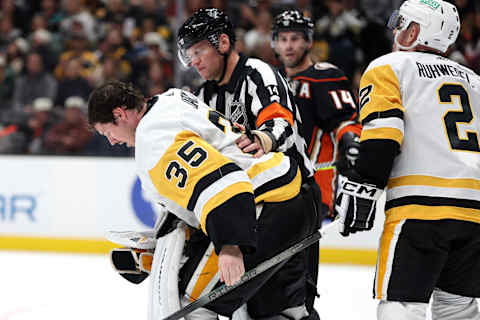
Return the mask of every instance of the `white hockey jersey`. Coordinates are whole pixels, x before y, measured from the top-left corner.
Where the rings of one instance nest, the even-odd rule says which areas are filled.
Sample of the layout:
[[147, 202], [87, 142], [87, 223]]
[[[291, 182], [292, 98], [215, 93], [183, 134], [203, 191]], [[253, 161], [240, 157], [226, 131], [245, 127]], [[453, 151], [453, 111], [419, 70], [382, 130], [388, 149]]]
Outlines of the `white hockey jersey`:
[[[271, 153], [256, 159], [252, 155], [243, 153], [234, 143], [240, 134], [232, 132], [232, 125], [217, 112], [209, 108], [194, 95], [178, 89], [171, 89], [165, 93], [154, 97], [156, 101], [141, 119], [136, 131], [136, 143], [135, 157], [138, 172], [143, 188], [153, 201], [163, 204], [167, 209], [192, 226], [199, 227], [206, 233], [207, 216], [214, 210], [222, 205], [235, 206], [234, 197], [243, 193], [252, 193], [256, 203], [284, 201], [293, 198], [299, 193], [301, 185], [301, 174], [295, 161], [281, 153]], [[227, 209], [222, 214], [229, 214]]]
[[433, 220], [448, 218], [470, 221], [480, 223], [480, 78], [470, 70], [448, 59], [433, 54], [416, 52], [394, 52], [376, 59], [369, 65], [361, 80], [360, 87], [360, 119], [364, 125], [360, 141], [372, 139], [390, 139], [399, 143], [401, 152], [395, 159], [387, 188], [386, 216], [387, 222], [408, 218]]

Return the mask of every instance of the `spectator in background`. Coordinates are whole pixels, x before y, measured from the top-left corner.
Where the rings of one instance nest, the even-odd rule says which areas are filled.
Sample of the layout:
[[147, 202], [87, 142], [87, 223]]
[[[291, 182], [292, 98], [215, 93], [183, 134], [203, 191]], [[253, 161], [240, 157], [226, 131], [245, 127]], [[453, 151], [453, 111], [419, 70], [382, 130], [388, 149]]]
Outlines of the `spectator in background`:
[[28, 119], [27, 113], [11, 111], [4, 121], [0, 125], [0, 154], [24, 154], [27, 152], [29, 143], [31, 139], [33, 132], [27, 123]]
[[68, 61], [74, 58], [78, 58], [81, 66], [81, 75], [87, 79], [89, 79], [98, 64], [98, 59], [96, 55], [90, 50], [90, 44], [86, 35], [82, 32], [75, 32], [70, 35], [66, 42], [66, 49], [60, 56], [59, 61], [55, 69], [55, 74], [56, 78], [60, 80], [64, 77], [65, 73], [65, 69]]
[[31, 23], [31, 32], [33, 32], [40, 29], [48, 29], [48, 23], [46, 17], [40, 12], [38, 12], [33, 15]]
[[148, 75], [149, 75], [146, 87], [147, 96], [151, 96], [163, 93], [168, 89], [172, 87], [172, 84], [165, 81], [165, 77], [163, 69], [163, 65], [158, 61], [153, 61], [150, 65], [149, 71]]
[[10, 43], [16, 39], [17, 38], [21, 36], [21, 31], [14, 26], [13, 19], [11, 16], [6, 15], [2, 12], [0, 15], [0, 50], [3, 51], [8, 45]]
[[160, 5], [160, 1], [154, 0], [132, 0], [131, 2], [133, 15], [136, 19], [138, 24], [143, 19], [147, 17], [153, 18], [155, 22], [155, 25], [159, 26], [167, 23], [165, 17], [165, 13], [163, 9]]
[[17, 39], [9, 43], [6, 50], [6, 56], [7, 64], [12, 70], [17, 77], [23, 71], [25, 62], [24, 63], [25, 56], [29, 50], [29, 44], [25, 39], [21, 38], [17, 38]]
[[[360, 39], [359, 43], [361, 46], [363, 54], [363, 65], [366, 66], [371, 61], [380, 56], [391, 52], [391, 44], [392, 40], [391, 33], [385, 32], [385, 27], [392, 12], [399, 7], [403, 0], [359, 0], [358, 6], [361, 9], [365, 16], [367, 23], [360, 35]], [[360, 74], [353, 77], [359, 78], [363, 70], [358, 70]]]
[[453, 1], [449, 1], [454, 4], [457, 8], [460, 17], [460, 21], [465, 21], [463, 20], [468, 19], [468, 17], [473, 11], [476, 3], [477, 5], [479, 1], [471, 0], [451, 0]]
[[13, 96], [14, 88], [14, 81], [15, 77], [13, 72], [10, 67], [6, 63], [6, 58], [0, 55], [0, 123], [3, 118], [3, 115], [6, 111], [11, 109], [11, 101]]
[[13, 100], [13, 108], [19, 111], [30, 112], [31, 110], [33, 101], [37, 98], [41, 97], [45, 97], [49, 98], [53, 101], [56, 97], [58, 84], [54, 77], [50, 73], [45, 72], [43, 64], [42, 56], [36, 52], [32, 52], [27, 56], [26, 69], [26, 74], [16, 79]]
[[74, 24], [81, 25], [84, 32], [88, 40], [93, 43], [97, 40], [97, 36], [96, 27], [97, 22], [93, 16], [87, 9], [85, 6], [85, 0], [62, 0], [62, 9], [65, 13], [65, 17], [60, 23], [60, 29], [63, 34], [70, 34], [75, 27]]
[[93, 134], [88, 128], [86, 117], [86, 105], [84, 99], [80, 97], [73, 96], [66, 99], [65, 104], [65, 108], [62, 121], [61, 120], [49, 130], [47, 132], [45, 136], [45, 150], [50, 153], [69, 155], [82, 155], [91, 139]]
[[97, 10], [96, 15], [100, 20], [102, 24], [108, 27], [112, 24], [120, 24], [124, 23], [128, 24], [128, 19], [132, 19], [134, 24], [134, 19], [129, 16], [129, 2], [122, 0], [105, 0], [105, 7], [100, 10]]
[[44, 144], [45, 136], [46, 132], [50, 129], [55, 122], [55, 117], [52, 112], [53, 106], [53, 102], [50, 98], [42, 97], [34, 100], [33, 105], [33, 109], [32, 113], [29, 117], [28, 122], [28, 126], [32, 131], [31, 137], [27, 148], [27, 152], [31, 154], [41, 154], [45, 153], [44, 148]]
[[128, 76], [121, 68], [121, 62], [118, 58], [111, 56], [104, 58], [102, 62], [98, 66], [93, 74], [89, 79], [93, 88], [108, 80], [127, 80]]
[[121, 31], [120, 27], [116, 25], [112, 25], [107, 31], [106, 35], [99, 45], [98, 44], [98, 48], [95, 52], [96, 57], [102, 62], [108, 58], [112, 58], [118, 61], [118, 67], [120, 72], [123, 76], [124, 79], [127, 79], [130, 75], [132, 71], [131, 63], [128, 59], [128, 54], [131, 49], [129, 44], [124, 38]]
[[166, 77], [167, 82], [172, 82], [173, 80], [172, 56], [170, 53], [170, 49], [167, 43], [163, 37], [159, 33], [155, 32], [151, 32], [144, 35], [144, 42], [148, 49], [148, 60], [149, 64], [150, 64], [156, 61], [160, 62], [162, 65], [163, 73]]
[[166, 19], [165, 13], [163, 9], [159, 6], [159, 1], [153, 0], [143, 0], [139, 1], [132, 1], [131, 12], [132, 16], [135, 20], [135, 26], [140, 30], [136, 30], [141, 34], [144, 34], [150, 32], [160, 32], [164, 38], [170, 38], [172, 33], [171, 28]]
[[50, 30], [47, 18], [43, 13], [39, 12], [34, 15], [32, 19], [32, 28], [31, 26], [32, 33], [28, 37], [31, 43], [33, 41], [37, 38], [36, 32], [40, 34], [37, 36], [43, 38], [37, 40], [39, 41], [46, 42], [48, 39], [48, 45], [54, 54], [54, 59], [58, 61], [58, 57], [63, 49], [63, 44], [59, 35], [57, 31]]
[[90, 84], [87, 79], [83, 77], [81, 73], [82, 67], [80, 63], [80, 59], [76, 58], [73, 58], [66, 62], [66, 68], [64, 73], [64, 77], [59, 81], [58, 92], [55, 101], [55, 105], [63, 107], [67, 98], [71, 96], [78, 96], [86, 100], [87, 100], [92, 88]]
[[316, 23], [315, 36], [327, 42], [328, 46], [327, 60], [344, 71], [348, 78], [352, 78], [358, 61], [358, 52], [355, 44], [362, 30], [366, 25], [366, 21], [360, 17], [356, 10], [346, 10], [343, 0], [326, 0], [325, 3], [328, 9], [328, 13], [319, 19]]
[[171, 60], [171, 56], [170, 52], [169, 47], [166, 41], [159, 33], [155, 32], [149, 32], [144, 35], [143, 41], [148, 48], [150, 60]]
[[20, 33], [24, 33], [28, 32], [29, 28], [29, 20], [26, 14], [26, 6], [25, 2], [21, 1], [11, 0], [0, 0], [0, 12], [2, 16], [2, 21], [7, 18], [10, 20], [11, 24], [20, 30]]
[[463, 26], [461, 31], [461, 35], [463, 47], [465, 55], [465, 59], [467, 63], [477, 74], [480, 73], [480, 3], [475, 9], [470, 18], [469, 28], [465, 23]]
[[52, 33], [45, 29], [36, 29], [30, 36], [30, 40], [31, 50], [39, 53], [42, 57], [45, 66], [45, 70], [50, 73], [53, 72], [54, 69], [58, 60], [58, 55], [60, 52], [60, 48], [57, 40], [56, 49], [54, 42]]
[[52, 32], [59, 32], [60, 26], [59, 28], [60, 22], [63, 18], [63, 14], [59, 9], [57, 4], [57, 0], [41, 0], [41, 12], [47, 22], [47, 29]]
[[244, 40], [245, 44], [246, 54], [251, 56], [256, 57], [268, 63], [273, 64], [275, 63], [275, 57], [271, 49], [270, 44], [270, 37], [272, 21], [272, 17], [270, 12], [267, 8], [259, 10], [256, 16], [255, 23], [256, 23], [255, 28], [248, 31], [245, 35]]
[[169, 47], [166, 41], [159, 32], [149, 32], [144, 35], [142, 41], [135, 41], [132, 53], [133, 66], [132, 71], [132, 81], [138, 84], [143, 93], [147, 96], [149, 95], [147, 91], [147, 82], [149, 82], [149, 76], [151, 65], [152, 63], [157, 62], [161, 64], [163, 81], [167, 83], [173, 83], [173, 62]]

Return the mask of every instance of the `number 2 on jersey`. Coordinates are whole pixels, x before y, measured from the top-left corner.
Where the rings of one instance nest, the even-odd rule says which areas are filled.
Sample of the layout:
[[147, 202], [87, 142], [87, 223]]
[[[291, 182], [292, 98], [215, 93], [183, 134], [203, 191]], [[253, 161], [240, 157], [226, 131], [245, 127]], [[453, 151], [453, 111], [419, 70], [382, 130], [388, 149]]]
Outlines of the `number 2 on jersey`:
[[471, 107], [468, 93], [463, 86], [458, 84], [448, 83], [442, 85], [438, 90], [440, 103], [445, 104], [454, 104], [453, 97], [455, 96], [459, 97], [462, 110], [451, 110], [446, 113], [443, 118], [447, 135], [452, 149], [465, 151], [480, 152], [480, 148], [478, 136], [478, 132], [470, 130], [467, 130], [467, 139], [462, 139], [459, 135], [458, 124], [460, 123], [471, 124], [474, 118]]

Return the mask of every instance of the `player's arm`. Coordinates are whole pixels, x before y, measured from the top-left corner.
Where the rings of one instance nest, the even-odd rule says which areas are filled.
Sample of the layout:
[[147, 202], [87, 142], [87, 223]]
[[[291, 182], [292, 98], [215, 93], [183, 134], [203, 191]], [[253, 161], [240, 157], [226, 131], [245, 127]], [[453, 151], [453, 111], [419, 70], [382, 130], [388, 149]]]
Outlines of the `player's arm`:
[[350, 87], [350, 83], [344, 73], [339, 69], [334, 67], [318, 71], [318, 81], [315, 79], [308, 83], [309, 93], [312, 97], [315, 104], [314, 110], [312, 110], [316, 125], [325, 132], [333, 132], [336, 146], [338, 146], [337, 158], [335, 159], [337, 167], [340, 166], [352, 165], [358, 156], [359, 148], [359, 139], [361, 131], [361, 126], [359, 122], [357, 113], [358, 107]]
[[360, 120], [363, 126], [360, 138], [360, 151], [359, 156], [353, 168], [349, 166], [348, 170], [340, 170], [339, 181], [335, 205], [335, 209], [341, 217], [341, 233], [346, 236], [357, 231], [368, 230], [372, 228], [376, 209], [376, 203], [387, 183], [393, 164], [394, 159], [399, 152], [403, 139], [404, 124], [403, 119], [404, 109], [401, 99], [399, 81], [393, 69], [388, 65], [370, 67], [362, 77], [360, 85]]
[[247, 174], [240, 167], [224, 156], [204, 140], [191, 131], [181, 131], [155, 166], [149, 171], [150, 179], [160, 195], [178, 204], [195, 215], [203, 232], [207, 235], [214, 245], [215, 251], [219, 257], [218, 264], [221, 279], [230, 285], [239, 280], [244, 271], [243, 254], [253, 252], [256, 248], [256, 238], [255, 233], [256, 215], [253, 188]]
[[[294, 144], [293, 133], [294, 120], [293, 105], [294, 102], [289, 95], [288, 86], [285, 79], [277, 72], [267, 66], [255, 70], [250, 73], [248, 77], [254, 85], [249, 87], [250, 94], [253, 98], [252, 103], [252, 112], [256, 117], [256, 129], [251, 132], [256, 137], [255, 141], [264, 153], [272, 151], [285, 151]], [[249, 146], [250, 140], [245, 134], [237, 143], [242, 150], [246, 152], [252, 152], [253, 146]]]
[[179, 133], [158, 162], [149, 172], [150, 179], [160, 195], [178, 204], [182, 207], [194, 213], [202, 230], [213, 241], [217, 254], [224, 245], [239, 245], [245, 253], [254, 250], [256, 246], [253, 230], [255, 223], [255, 206], [252, 186], [245, 172], [229, 159], [224, 156], [204, 140], [194, 133], [189, 131], [184, 131]]

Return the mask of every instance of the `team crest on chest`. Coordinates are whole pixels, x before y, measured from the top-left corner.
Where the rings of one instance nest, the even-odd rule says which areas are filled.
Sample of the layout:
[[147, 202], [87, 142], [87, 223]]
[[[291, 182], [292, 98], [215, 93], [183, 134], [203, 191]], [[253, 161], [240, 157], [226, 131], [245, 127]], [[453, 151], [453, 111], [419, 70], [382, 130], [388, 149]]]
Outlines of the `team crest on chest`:
[[242, 125], [248, 128], [247, 116], [246, 111], [245, 104], [240, 101], [236, 100], [233, 100], [231, 104], [227, 106], [226, 115], [228, 119], [230, 119], [233, 123], [237, 123]]

